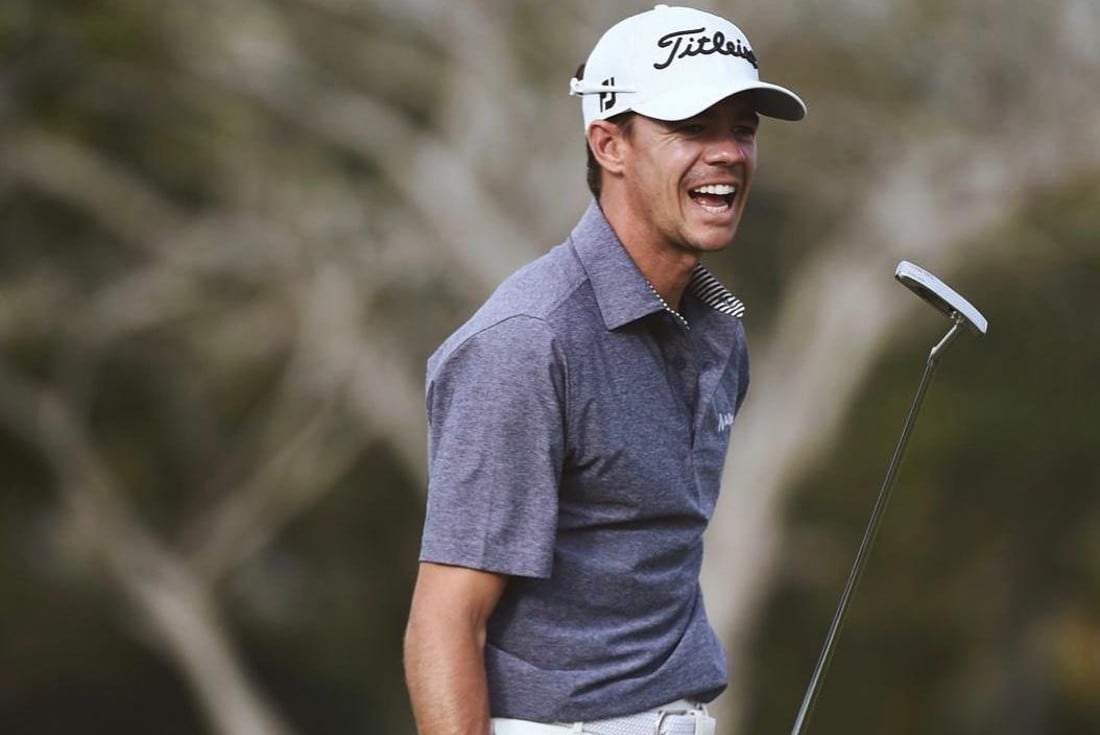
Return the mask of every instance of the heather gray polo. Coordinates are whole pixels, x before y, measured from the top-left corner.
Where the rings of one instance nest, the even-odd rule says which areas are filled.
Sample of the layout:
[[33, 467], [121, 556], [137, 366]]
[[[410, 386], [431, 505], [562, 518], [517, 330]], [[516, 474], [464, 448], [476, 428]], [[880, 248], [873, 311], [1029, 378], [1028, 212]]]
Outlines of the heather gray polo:
[[706, 618], [699, 583], [703, 533], [714, 508], [732, 423], [748, 386], [748, 363], [739, 302], [700, 266], [681, 303], [682, 318], [665, 309], [593, 203], [567, 241], [508, 278], [473, 317], [446, 341], [428, 361], [429, 491], [421, 559], [512, 575], [489, 623], [486, 658], [492, 716], [554, 722], [594, 720], [640, 711], [681, 698], [713, 699], [726, 685], [725, 657]]

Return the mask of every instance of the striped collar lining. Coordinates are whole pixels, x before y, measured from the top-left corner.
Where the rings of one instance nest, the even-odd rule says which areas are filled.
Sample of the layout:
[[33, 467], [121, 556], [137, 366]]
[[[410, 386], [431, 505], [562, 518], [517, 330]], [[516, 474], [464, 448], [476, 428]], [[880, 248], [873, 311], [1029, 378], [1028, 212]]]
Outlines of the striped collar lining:
[[745, 307], [742, 301], [736, 297], [714, 276], [701, 264], [697, 263], [693, 271], [687, 289], [703, 302], [712, 308], [722, 313], [741, 319], [745, 312]]
[[[714, 276], [701, 264], [697, 263], [694, 268], [686, 289], [706, 305], [720, 312], [741, 319], [746, 311], [744, 304], [736, 297]], [[652, 284], [646, 279], [647, 285], [660, 302], [665, 310], [676, 318], [685, 328], [690, 329], [690, 325], [684, 316], [669, 305]]]

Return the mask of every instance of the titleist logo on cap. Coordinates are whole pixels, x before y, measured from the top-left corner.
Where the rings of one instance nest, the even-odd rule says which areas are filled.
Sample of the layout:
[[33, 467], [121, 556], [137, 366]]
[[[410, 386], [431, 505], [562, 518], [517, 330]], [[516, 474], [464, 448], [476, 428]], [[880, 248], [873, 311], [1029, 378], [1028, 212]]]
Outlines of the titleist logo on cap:
[[662, 49], [669, 48], [668, 56], [662, 63], [653, 63], [654, 69], [661, 70], [668, 68], [676, 60], [693, 56], [719, 54], [742, 58], [758, 69], [757, 59], [752, 50], [738, 39], [731, 41], [727, 41], [724, 33], [716, 30], [712, 36], [706, 35], [706, 27], [671, 32], [658, 39], [657, 46]]

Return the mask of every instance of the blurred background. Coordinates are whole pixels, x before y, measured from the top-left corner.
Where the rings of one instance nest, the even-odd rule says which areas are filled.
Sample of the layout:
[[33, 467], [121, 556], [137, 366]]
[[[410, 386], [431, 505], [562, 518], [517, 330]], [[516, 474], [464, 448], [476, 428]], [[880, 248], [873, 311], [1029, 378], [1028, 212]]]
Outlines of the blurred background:
[[[587, 204], [579, 103], [566, 95], [568, 79], [606, 26], [649, 5], [622, 1], [445, 0], [3, 0], [0, 20], [0, 733], [277, 734], [412, 733], [399, 649], [416, 563], [425, 484], [424, 359], [511, 270], [562, 240]], [[1100, 733], [1100, 247], [1100, 8], [1094, 0], [818, 0], [796, 3], [741, 0], [696, 4], [732, 17], [751, 37], [765, 77], [790, 86], [807, 100], [811, 114], [802, 124], [764, 121], [758, 177], [735, 245], [708, 263], [747, 304], [754, 384], [736, 428], [704, 574], [709, 613], [729, 652], [732, 686], [716, 703], [725, 735], [789, 731], [928, 351], [948, 324], [891, 279], [896, 261], [909, 258], [943, 277], [987, 314], [988, 337], [964, 336], [945, 358], [932, 387], [810, 729], [814, 734]]]

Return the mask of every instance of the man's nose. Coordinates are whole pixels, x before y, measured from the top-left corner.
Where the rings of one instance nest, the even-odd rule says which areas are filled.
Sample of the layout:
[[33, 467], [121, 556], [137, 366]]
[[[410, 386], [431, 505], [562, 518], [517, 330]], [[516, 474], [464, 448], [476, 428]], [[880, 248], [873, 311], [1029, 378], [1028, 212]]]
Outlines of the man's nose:
[[716, 136], [710, 141], [705, 159], [708, 164], [719, 166], [730, 166], [744, 161], [747, 156], [741, 143], [733, 133]]

